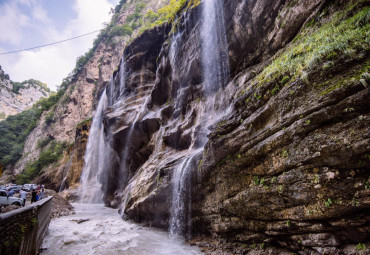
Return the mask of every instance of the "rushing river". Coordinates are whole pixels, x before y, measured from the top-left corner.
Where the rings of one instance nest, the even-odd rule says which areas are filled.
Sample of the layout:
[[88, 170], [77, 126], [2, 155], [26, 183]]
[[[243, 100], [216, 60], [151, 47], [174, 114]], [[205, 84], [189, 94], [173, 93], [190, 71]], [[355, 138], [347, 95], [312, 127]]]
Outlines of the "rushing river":
[[[160, 231], [155, 229], [145, 228], [129, 222], [122, 220], [117, 210], [105, 207], [99, 204], [73, 204], [76, 214], [64, 217], [53, 219], [50, 223], [48, 232], [43, 241], [42, 247], [47, 249], [40, 254], [45, 255], [52, 255], [63, 254], [74, 255], [95, 254], [114, 255], [118, 254], [137, 255], [172, 255], [203, 254], [195, 247], [185, 245], [182, 241], [169, 237], [167, 232]], [[79, 224], [76, 221], [82, 219], [90, 219]]]

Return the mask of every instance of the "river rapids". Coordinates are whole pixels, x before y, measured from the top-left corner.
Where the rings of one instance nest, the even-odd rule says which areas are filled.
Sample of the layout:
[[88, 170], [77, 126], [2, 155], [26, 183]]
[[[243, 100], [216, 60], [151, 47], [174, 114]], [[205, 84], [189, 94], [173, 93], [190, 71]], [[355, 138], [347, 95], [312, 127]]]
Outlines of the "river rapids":
[[[202, 254], [197, 248], [184, 244], [181, 240], [169, 236], [167, 232], [149, 228], [142, 227], [136, 224], [122, 220], [117, 210], [105, 207], [100, 204], [73, 204], [76, 214], [55, 219], [50, 222], [49, 229], [43, 241], [42, 248], [47, 248], [40, 254], [45, 255], [69, 254], [68, 255], [94, 254], [115, 255], [121, 254], [134, 255], [193, 255]], [[88, 219], [90, 220], [78, 224], [77, 220]]]

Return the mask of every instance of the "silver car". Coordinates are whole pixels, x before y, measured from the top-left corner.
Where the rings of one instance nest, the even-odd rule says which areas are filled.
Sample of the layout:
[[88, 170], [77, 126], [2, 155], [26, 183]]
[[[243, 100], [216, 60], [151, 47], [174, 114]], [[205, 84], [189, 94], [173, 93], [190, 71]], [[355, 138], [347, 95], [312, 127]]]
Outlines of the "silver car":
[[8, 192], [7, 194], [6, 190], [0, 190], [0, 204], [1, 206], [14, 205], [23, 206], [24, 204], [24, 199], [19, 198], [15, 197], [8, 196]]

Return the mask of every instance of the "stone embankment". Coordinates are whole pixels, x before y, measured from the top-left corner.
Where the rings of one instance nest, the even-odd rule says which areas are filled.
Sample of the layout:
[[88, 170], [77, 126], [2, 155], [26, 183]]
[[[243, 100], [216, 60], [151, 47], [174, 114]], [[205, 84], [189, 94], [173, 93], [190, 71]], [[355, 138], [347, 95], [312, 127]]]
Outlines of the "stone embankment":
[[53, 201], [53, 197], [48, 197], [28, 206], [0, 215], [0, 254], [10, 254], [31, 255], [38, 254], [43, 238], [45, 235], [50, 221]]

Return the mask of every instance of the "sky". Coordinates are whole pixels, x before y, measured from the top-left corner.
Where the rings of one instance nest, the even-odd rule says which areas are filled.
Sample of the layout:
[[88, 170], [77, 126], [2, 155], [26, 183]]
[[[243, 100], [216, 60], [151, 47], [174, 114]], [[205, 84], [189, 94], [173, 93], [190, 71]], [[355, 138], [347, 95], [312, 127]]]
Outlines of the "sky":
[[[109, 22], [111, 16], [110, 11], [120, 0], [0, 0], [0, 53], [24, 49], [55, 42], [63, 40], [98, 30], [103, 28], [103, 24]], [[55, 91], [62, 81], [73, 69], [75, 65], [77, 57], [81, 56], [91, 48], [92, 44], [98, 33], [97, 33], [63, 43], [42, 48], [18, 53], [4, 55], [0, 55], [0, 64], [5, 73], [9, 74], [11, 80], [19, 82], [32, 78], [39, 80], [47, 84], [51, 89]]]

